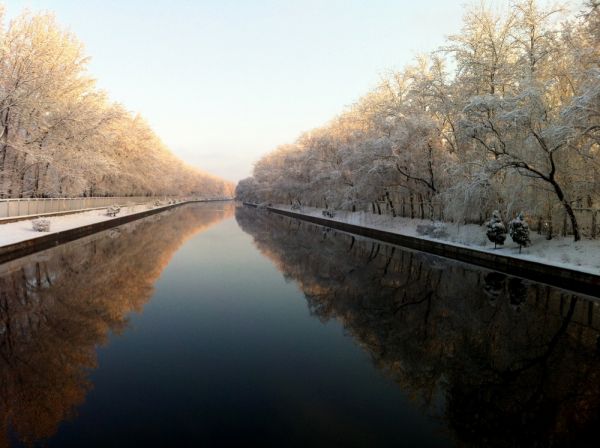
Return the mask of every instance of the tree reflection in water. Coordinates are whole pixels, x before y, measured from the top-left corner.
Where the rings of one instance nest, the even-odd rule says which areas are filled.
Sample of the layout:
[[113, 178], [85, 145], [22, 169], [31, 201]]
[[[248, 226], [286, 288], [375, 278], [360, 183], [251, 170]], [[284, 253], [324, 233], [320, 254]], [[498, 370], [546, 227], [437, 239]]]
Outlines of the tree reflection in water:
[[305, 294], [311, 313], [322, 320], [337, 319], [360, 345], [369, 353], [375, 366], [383, 371], [432, 415], [443, 420], [451, 437], [461, 446], [525, 446], [578, 445], [598, 429], [600, 398], [600, 359], [599, 355], [600, 313], [596, 302], [558, 289], [437, 257], [355, 237], [289, 218], [254, 209], [236, 208], [236, 219], [243, 230], [252, 236], [258, 249], [272, 260], [285, 277], [297, 283]]
[[0, 266], [0, 416], [2, 427], [0, 446], [9, 446], [9, 438], [13, 437], [28, 445], [53, 435], [61, 421], [72, 417], [92, 386], [87, 378], [91, 369], [96, 368], [96, 347], [106, 343], [110, 333], [120, 333], [127, 328], [128, 316], [132, 311], [139, 312], [152, 295], [154, 283], [177, 249], [189, 238], [233, 214], [233, 203], [187, 205], [18, 260]]

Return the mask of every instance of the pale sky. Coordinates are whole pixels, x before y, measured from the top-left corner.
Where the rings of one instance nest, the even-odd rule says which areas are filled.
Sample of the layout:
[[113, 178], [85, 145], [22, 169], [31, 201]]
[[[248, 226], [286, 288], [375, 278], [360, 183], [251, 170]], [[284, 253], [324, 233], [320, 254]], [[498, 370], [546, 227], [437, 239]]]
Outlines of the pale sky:
[[385, 71], [407, 65], [418, 52], [428, 52], [443, 43], [445, 36], [460, 31], [463, 1], [439, 0], [414, 1], [394, 0], [215, 0], [211, 1], [155, 0], [10, 0], [4, 2], [9, 18], [24, 9], [54, 11], [61, 25], [71, 29], [83, 42], [91, 59], [90, 69], [99, 86], [130, 110], [141, 113], [167, 145], [186, 162], [233, 181], [250, 175], [254, 161], [278, 145], [294, 141], [301, 132], [324, 124], [374, 86]]

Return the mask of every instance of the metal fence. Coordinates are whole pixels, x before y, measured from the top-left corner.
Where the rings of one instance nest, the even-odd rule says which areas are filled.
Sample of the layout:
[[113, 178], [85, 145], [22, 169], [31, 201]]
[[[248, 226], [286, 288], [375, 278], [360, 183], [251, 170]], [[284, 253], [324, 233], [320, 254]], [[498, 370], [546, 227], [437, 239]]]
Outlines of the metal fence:
[[152, 202], [158, 199], [162, 200], [165, 198], [149, 197], [140, 196], [142, 197], [89, 197], [67, 198], [32, 198], [8, 199], [0, 200], [0, 218], [4, 218], [31, 215], [37, 215], [47, 213], [53, 213], [102, 207], [117, 204], [122, 206], [150, 202]]

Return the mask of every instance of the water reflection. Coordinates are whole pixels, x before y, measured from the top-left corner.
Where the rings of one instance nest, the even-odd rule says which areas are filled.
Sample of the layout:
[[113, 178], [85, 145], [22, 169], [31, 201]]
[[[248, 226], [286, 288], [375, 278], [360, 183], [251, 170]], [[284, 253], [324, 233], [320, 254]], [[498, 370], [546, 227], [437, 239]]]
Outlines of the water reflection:
[[152, 295], [154, 283], [176, 250], [189, 238], [233, 214], [233, 205], [228, 203], [184, 206], [12, 262], [0, 265], [0, 420], [2, 436], [0, 446], [9, 446], [11, 438], [27, 445], [52, 437], [61, 421], [72, 417], [92, 386], [88, 380], [90, 370], [96, 368], [96, 348], [106, 342], [110, 333], [118, 333], [127, 328], [129, 314], [133, 311], [139, 312]]
[[430, 414], [444, 421], [447, 431], [457, 444], [471, 446], [523, 446], [580, 445], [598, 429], [600, 403], [600, 359], [599, 355], [600, 311], [595, 301], [550, 287], [421, 253], [403, 250], [254, 209], [237, 208], [236, 218], [241, 228], [252, 236], [258, 249], [273, 261], [285, 278], [296, 282], [305, 294], [311, 313], [322, 320], [338, 319], [351, 336], [369, 353], [374, 364], [406, 391]]

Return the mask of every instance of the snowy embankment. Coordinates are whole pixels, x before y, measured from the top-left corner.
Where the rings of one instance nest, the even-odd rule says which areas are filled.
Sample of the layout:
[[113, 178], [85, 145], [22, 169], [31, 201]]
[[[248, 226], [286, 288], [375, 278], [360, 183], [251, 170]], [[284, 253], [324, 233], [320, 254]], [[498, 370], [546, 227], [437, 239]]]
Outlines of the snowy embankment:
[[[523, 248], [520, 255], [518, 246], [508, 237], [504, 245], [494, 249], [494, 245], [487, 239], [485, 226], [481, 226], [473, 224], [461, 225], [445, 222], [446, 236], [434, 238], [417, 233], [417, 226], [432, 224], [429, 220], [414, 219], [361, 212], [336, 211], [334, 218], [328, 217], [324, 218], [356, 225], [391, 232], [412, 237], [442, 242], [449, 244], [504, 256], [517, 258], [593, 274], [600, 275], [600, 240], [592, 240], [586, 239], [576, 242], [570, 237], [555, 237], [551, 240], [546, 240], [544, 235], [540, 235], [532, 231], [530, 235], [532, 245]], [[323, 218], [323, 209], [304, 207], [300, 210], [293, 210], [288, 206], [279, 205], [271, 207], [296, 213]]]
[[0, 247], [62, 231], [84, 226], [125, 216], [145, 211], [149, 209], [149, 204], [140, 204], [136, 205], [122, 207], [120, 211], [116, 217], [107, 216], [106, 209], [96, 209], [84, 212], [79, 212], [66, 215], [46, 217], [50, 220], [50, 232], [38, 232], [33, 230], [32, 222], [35, 218], [3, 224], [0, 224]]

